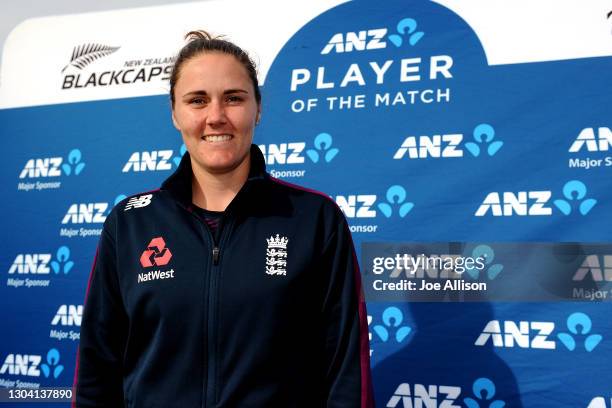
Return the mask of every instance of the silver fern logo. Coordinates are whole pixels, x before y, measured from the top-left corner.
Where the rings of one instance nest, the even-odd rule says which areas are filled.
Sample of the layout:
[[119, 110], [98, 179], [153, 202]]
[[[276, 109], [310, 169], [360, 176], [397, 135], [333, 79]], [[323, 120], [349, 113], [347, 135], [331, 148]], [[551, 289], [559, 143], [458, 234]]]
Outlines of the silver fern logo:
[[280, 237], [278, 233], [276, 236], [272, 236], [267, 239], [266, 266], [266, 274], [271, 275], [286, 275], [287, 259], [287, 251], [288, 237]]
[[62, 69], [62, 73], [71, 66], [81, 70], [96, 60], [109, 55], [117, 51], [121, 47], [114, 47], [100, 44], [91, 43], [87, 44], [84, 44], [74, 47], [70, 62]]

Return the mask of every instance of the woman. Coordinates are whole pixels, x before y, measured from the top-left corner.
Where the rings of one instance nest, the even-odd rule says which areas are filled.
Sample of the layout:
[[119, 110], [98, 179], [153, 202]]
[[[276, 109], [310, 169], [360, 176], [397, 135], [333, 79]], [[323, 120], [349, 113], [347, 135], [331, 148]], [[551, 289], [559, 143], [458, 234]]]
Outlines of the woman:
[[173, 123], [181, 133], [187, 150], [176, 172], [165, 181], [159, 190], [131, 197], [118, 204], [107, 218], [92, 271], [82, 323], [76, 378], [76, 406], [139, 407], [372, 407], [369, 375], [367, 322], [353, 247], [346, 221], [340, 211], [328, 197], [274, 180], [265, 171], [264, 157], [252, 141], [254, 128], [261, 116], [261, 99], [254, 65], [246, 53], [235, 45], [202, 32], [190, 32], [188, 44], [179, 52], [170, 81]]

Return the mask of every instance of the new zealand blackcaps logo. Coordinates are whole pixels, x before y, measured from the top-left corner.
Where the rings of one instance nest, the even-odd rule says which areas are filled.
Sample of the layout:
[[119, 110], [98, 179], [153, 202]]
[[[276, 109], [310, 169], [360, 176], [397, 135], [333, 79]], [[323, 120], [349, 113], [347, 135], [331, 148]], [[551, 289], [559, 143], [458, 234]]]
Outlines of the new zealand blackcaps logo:
[[91, 43], [87, 44], [84, 44], [74, 47], [70, 62], [62, 69], [62, 73], [71, 66], [73, 66], [80, 70], [84, 68], [91, 63], [98, 59], [116, 52], [121, 47], [114, 47], [100, 44]]

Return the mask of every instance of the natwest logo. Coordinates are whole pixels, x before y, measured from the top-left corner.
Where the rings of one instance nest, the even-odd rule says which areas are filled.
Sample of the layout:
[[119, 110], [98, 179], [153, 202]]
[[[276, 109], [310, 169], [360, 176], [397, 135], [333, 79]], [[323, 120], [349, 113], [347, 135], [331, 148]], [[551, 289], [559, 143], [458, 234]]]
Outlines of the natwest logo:
[[163, 266], [168, 264], [172, 256], [170, 249], [166, 247], [166, 243], [162, 237], [158, 237], [151, 240], [146, 249], [142, 254], [140, 258], [140, 262], [143, 267]]

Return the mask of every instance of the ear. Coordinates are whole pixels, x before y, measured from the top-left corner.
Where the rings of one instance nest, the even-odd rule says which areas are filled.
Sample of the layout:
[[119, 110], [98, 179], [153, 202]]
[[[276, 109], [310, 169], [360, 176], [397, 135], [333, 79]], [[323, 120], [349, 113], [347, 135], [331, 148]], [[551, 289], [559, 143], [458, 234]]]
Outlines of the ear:
[[172, 109], [172, 115], [171, 113], [172, 119], [172, 121], [175, 128], [180, 131], [181, 130], [178, 124], [175, 114], [174, 109]]
[[261, 104], [259, 104], [258, 107], [256, 117], [256, 121], [254, 122], [258, 125], [261, 119]]

